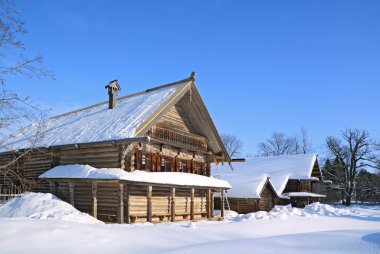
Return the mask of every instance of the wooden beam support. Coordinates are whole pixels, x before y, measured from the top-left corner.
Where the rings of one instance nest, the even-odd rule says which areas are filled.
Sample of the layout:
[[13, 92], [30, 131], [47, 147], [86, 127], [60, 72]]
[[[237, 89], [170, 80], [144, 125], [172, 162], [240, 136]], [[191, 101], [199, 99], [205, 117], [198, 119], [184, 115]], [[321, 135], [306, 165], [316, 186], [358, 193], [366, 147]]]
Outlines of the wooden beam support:
[[95, 218], [97, 218], [97, 183], [98, 182], [94, 181], [92, 183], [92, 216]]
[[211, 190], [209, 189], [207, 189], [206, 196], [206, 216], [209, 220], [211, 217]]
[[175, 189], [173, 186], [171, 189], [171, 222], [175, 222]]
[[124, 222], [124, 197], [123, 199], [124, 193], [124, 184], [120, 183], [119, 184], [119, 198], [118, 215], [118, 222], [119, 224], [123, 224]]
[[194, 210], [195, 212], [194, 201], [194, 188], [191, 188], [190, 191], [191, 200], [190, 207], [190, 219], [193, 220], [195, 219], [195, 214]]
[[74, 205], [74, 190], [75, 186], [74, 182], [69, 182], [69, 197], [70, 203], [73, 207]]
[[125, 201], [124, 209], [125, 213], [125, 223], [129, 223], [128, 224], [131, 222], [130, 219], [130, 206], [129, 189], [129, 185], [126, 184], [124, 185], [125, 193], [124, 197]]
[[212, 189], [211, 194], [211, 218], [214, 218], [214, 206], [215, 208], [214, 200], [215, 202], [214, 197], [214, 192]]
[[50, 191], [53, 195], [57, 195], [58, 190], [58, 186], [57, 182], [51, 182], [49, 183], [50, 187]]
[[225, 190], [222, 190], [221, 193], [221, 218], [224, 218], [225, 214], [225, 202], [224, 204], [225, 198]]
[[152, 186], [147, 186], [147, 220], [148, 222], [152, 222]]

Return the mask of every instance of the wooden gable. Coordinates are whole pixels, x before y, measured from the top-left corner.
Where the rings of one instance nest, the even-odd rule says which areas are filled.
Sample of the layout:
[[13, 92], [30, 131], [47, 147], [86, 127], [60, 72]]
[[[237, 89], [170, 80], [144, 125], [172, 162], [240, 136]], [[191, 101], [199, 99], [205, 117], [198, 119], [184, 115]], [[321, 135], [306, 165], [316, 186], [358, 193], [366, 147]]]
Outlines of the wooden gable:
[[[229, 156], [218, 132], [198, 90], [193, 79], [190, 79], [180, 82], [184, 83], [181, 89], [168, 100], [162, 107], [157, 109], [155, 113], [136, 130], [136, 136], [148, 135], [155, 131], [154, 128], [158, 128], [169, 129], [184, 135], [188, 134], [195, 135], [195, 138], [200, 140], [199, 142], [200, 148], [204, 149], [208, 148], [215, 156], [215, 159], [219, 161], [230, 161]], [[163, 130], [158, 130], [160, 136]], [[183, 138], [188, 139], [188, 137]]]
[[171, 107], [169, 111], [157, 122], [156, 126], [162, 128], [169, 129], [174, 131], [178, 131], [188, 133], [195, 134], [199, 134], [196, 130], [189, 118], [187, 113], [183, 106], [179, 101], [178, 103]]
[[316, 159], [313, 167], [311, 175], [312, 177], [316, 177], [320, 179], [318, 180], [322, 180], [322, 175], [318, 162], [318, 160]]
[[267, 181], [265, 185], [260, 194], [260, 202], [259, 200], [258, 210], [263, 211], [269, 211], [274, 207], [275, 203], [275, 198], [277, 198], [277, 195], [269, 181]]

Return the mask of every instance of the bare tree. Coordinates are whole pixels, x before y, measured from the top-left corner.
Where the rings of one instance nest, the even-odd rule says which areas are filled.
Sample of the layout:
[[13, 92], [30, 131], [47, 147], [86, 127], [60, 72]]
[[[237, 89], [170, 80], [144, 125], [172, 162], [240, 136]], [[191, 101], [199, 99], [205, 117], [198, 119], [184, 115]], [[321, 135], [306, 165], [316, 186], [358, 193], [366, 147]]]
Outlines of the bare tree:
[[258, 144], [259, 148], [259, 155], [264, 156], [275, 156], [291, 154], [293, 153], [296, 140], [292, 138], [287, 137], [284, 133], [280, 132], [273, 132], [270, 138], [265, 141]]
[[311, 152], [312, 147], [311, 143], [308, 138], [306, 130], [302, 128], [300, 135], [291, 136], [287, 136], [284, 132], [273, 132], [270, 138], [265, 141], [258, 144], [258, 156], [277, 156], [281, 155], [304, 154]]
[[243, 146], [243, 142], [237, 136], [229, 134], [222, 134], [221, 137], [224, 144], [231, 158], [234, 157], [238, 156], [241, 154], [241, 150]]
[[374, 144], [375, 144], [367, 131], [358, 129], [347, 129], [342, 132], [342, 136], [341, 139], [331, 136], [326, 139], [326, 145], [332, 157], [334, 157], [334, 164], [333, 166], [334, 170], [328, 171], [329, 177], [333, 182], [342, 192], [343, 203], [348, 206], [351, 205], [352, 198], [356, 189], [356, 178], [360, 170], [367, 168], [378, 168], [378, 160], [373, 152]]
[[306, 154], [311, 152], [312, 150], [312, 144], [308, 137], [307, 132], [305, 128], [301, 128], [301, 132], [299, 138], [298, 137], [299, 141], [297, 142], [299, 142], [301, 150], [301, 153]]
[[[10, 0], [0, 0], [0, 57], [2, 66], [0, 66], [0, 79], [1, 83], [5, 83], [7, 75], [15, 75], [20, 74], [30, 78], [41, 77], [54, 77], [54, 74], [42, 67], [43, 59], [41, 55], [30, 57], [25, 57], [24, 54], [25, 48], [23, 42], [18, 38], [19, 36], [28, 33], [24, 25], [26, 23], [19, 17], [21, 12], [20, 10], [16, 8], [14, 1]], [[13, 63], [8, 65], [4, 63]]]
[[[12, 132], [20, 131], [22, 126], [32, 123], [39, 125], [44, 119], [46, 112], [41, 110], [28, 98], [22, 98], [6, 86], [12, 86], [6, 83], [10, 75], [21, 75], [30, 78], [39, 78], [43, 77], [54, 78], [54, 73], [42, 67], [43, 59], [40, 55], [29, 57], [24, 56], [25, 50], [25, 46], [19, 37], [27, 33], [25, 26], [25, 22], [20, 18], [21, 11], [16, 6], [14, 0], [0, 0], [0, 96], [0, 146], [7, 149], [4, 144], [7, 139]], [[24, 179], [18, 170], [18, 166], [19, 160], [27, 154], [29, 150], [21, 152], [16, 152], [13, 154], [9, 154], [9, 158], [6, 164], [0, 165], [0, 177], [5, 181], [15, 181], [22, 184]], [[37, 131], [36, 136], [30, 139], [31, 148], [36, 140], [41, 135], [41, 131]], [[41, 130], [43, 126], [36, 128]]]

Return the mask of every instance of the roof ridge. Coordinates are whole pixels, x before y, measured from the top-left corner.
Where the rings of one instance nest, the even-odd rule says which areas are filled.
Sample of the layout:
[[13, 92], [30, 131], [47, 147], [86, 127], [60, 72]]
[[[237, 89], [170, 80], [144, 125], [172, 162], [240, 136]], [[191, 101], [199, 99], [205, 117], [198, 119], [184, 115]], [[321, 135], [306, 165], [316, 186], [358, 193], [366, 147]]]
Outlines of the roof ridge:
[[[117, 98], [117, 101], [124, 100], [124, 99], [139, 95], [150, 92], [165, 88], [193, 80], [192, 77], [191, 77], [184, 79], [170, 83], [155, 87], [151, 88], [141, 91], [130, 94]], [[108, 103], [108, 101], [105, 101], [95, 104], [82, 108], [77, 109], [72, 111], [48, 118], [50, 119], [54, 119], [58, 118], [71, 114], [79, 112], [85, 110], [102, 105]]]

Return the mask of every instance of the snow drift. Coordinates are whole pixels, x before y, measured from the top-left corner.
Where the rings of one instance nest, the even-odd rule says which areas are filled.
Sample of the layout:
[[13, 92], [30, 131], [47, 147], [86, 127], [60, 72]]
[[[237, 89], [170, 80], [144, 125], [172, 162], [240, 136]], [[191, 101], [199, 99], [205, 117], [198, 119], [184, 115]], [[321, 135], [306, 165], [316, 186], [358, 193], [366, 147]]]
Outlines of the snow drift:
[[307, 217], [330, 216], [342, 216], [363, 217], [367, 217], [367, 214], [363, 214], [358, 211], [353, 207], [348, 207], [340, 208], [331, 206], [327, 204], [323, 204], [316, 202], [306, 206], [305, 209], [295, 208], [290, 205], [284, 206], [275, 206], [272, 210], [268, 212], [264, 211], [254, 212], [256, 213], [240, 214], [233, 218], [234, 221], [240, 221], [262, 219], [286, 219], [293, 216]]
[[65, 202], [53, 195], [49, 193], [26, 193], [12, 200], [0, 207], [0, 218], [3, 217], [7, 218], [22, 217], [26, 218], [35, 219], [58, 220], [92, 224], [97, 224], [102, 222], [85, 213], [80, 212], [71, 205]]

